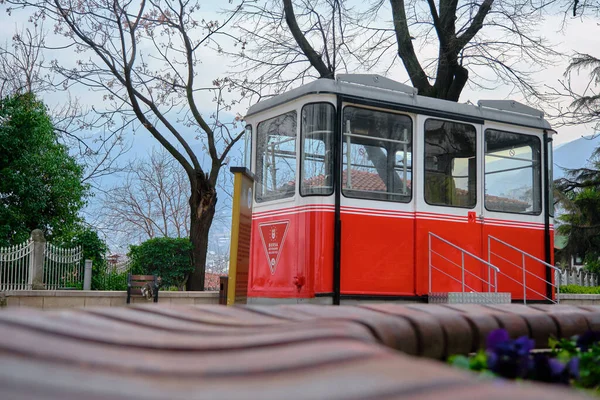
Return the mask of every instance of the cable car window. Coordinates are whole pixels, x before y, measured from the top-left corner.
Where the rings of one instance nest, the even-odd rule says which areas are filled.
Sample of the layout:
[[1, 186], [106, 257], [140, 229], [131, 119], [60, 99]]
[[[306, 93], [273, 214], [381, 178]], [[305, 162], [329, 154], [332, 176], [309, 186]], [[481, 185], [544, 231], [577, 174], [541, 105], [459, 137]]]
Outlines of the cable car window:
[[432, 119], [428, 119], [425, 123], [425, 172], [424, 176], [425, 188], [425, 200], [428, 204], [437, 205], [469, 208], [473, 208], [477, 203], [476, 187], [477, 175], [476, 152], [476, 130], [474, 126], [461, 123]]
[[344, 107], [343, 120], [343, 142], [342, 193], [347, 197], [400, 202], [409, 202], [411, 198], [412, 158], [412, 121], [408, 116], [397, 114], [353, 107]]
[[553, 159], [553, 152], [552, 141], [551, 139], [547, 141], [546, 147], [546, 151], [548, 154], [548, 169], [546, 175], [546, 184], [549, 186], [548, 191], [549, 198], [548, 205], [549, 209], [548, 211], [550, 216], [554, 217], [555, 213], [554, 194], [554, 190]]
[[487, 210], [512, 213], [537, 214], [541, 212], [541, 140], [535, 136], [505, 132], [488, 128], [485, 132], [485, 206]]
[[246, 125], [245, 129], [244, 138], [244, 151], [243, 158], [244, 156], [244, 161], [243, 165], [249, 170], [251, 170], [251, 160], [252, 138], [252, 126], [250, 125]]
[[331, 103], [318, 103], [316, 104], [309, 104], [303, 107], [301, 128], [302, 132], [301, 186], [299, 191], [303, 195], [333, 195], [333, 135], [335, 119], [335, 109]]
[[256, 191], [256, 201], [260, 202], [291, 197], [295, 195], [296, 169], [296, 139], [297, 113], [293, 111], [259, 123], [257, 128]]

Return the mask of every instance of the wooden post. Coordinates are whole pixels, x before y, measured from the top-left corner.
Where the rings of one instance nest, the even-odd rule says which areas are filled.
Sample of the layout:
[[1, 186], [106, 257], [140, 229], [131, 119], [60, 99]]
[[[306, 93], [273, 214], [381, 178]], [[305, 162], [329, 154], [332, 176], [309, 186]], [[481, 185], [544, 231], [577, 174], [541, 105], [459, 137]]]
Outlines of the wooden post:
[[229, 269], [227, 293], [227, 305], [240, 304], [245, 304], [247, 301], [248, 277], [250, 257], [250, 245], [252, 221], [253, 188], [254, 177], [248, 169], [243, 167], [232, 167], [230, 172], [234, 173], [234, 187], [232, 220]]

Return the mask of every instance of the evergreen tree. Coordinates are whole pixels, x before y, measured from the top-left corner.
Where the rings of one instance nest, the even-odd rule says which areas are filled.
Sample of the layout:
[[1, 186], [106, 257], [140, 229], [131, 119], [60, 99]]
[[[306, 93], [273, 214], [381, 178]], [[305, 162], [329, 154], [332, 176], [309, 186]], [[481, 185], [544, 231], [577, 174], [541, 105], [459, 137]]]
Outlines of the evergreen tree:
[[67, 148], [57, 142], [57, 137], [46, 107], [31, 93], [10, 95], [0, 101], [0, 246], [19, 243], [27, 239], [34, 228], [42, 229], [48, 238], [59, 237], [73, 231], [79, 220], [78, 213], [84, 205], [88, 192], [88, 187], [82, 183], [83, 169], [69, 154]]

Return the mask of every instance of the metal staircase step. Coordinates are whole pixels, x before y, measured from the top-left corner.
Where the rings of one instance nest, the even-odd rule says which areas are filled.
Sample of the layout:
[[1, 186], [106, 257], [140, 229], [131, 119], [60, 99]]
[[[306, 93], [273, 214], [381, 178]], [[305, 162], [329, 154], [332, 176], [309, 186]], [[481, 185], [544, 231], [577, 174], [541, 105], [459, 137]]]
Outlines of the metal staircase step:
[[462, 303], [467, 304], [511, 304], [511, 293], [507, 292], [431, 292], [428, 296], [428, 303], [447, 304], [458, 304]]

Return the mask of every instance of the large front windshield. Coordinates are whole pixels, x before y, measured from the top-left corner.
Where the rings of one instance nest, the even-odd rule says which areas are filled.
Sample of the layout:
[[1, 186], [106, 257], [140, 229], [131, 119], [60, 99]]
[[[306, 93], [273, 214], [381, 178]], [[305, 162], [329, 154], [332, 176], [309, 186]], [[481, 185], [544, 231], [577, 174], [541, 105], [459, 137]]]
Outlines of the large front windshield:
[[296, 138], [297, 116], [296, 112], [292, 111], [259, 123], [257, 128], [256, 169], [256, 201], [260, 202], [291, 197], [295, 195], [296, 171]]

